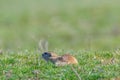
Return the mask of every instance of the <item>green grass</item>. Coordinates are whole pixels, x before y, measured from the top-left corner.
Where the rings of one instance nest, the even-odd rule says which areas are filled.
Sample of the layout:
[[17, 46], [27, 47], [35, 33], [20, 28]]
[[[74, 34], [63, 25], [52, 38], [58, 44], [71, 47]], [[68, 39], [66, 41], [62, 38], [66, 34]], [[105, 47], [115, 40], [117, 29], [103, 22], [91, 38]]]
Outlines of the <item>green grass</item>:
[[[8, 0], [0, 0], [0, 50], [3, 50], [3, 54], [0, 54], [0, 79], [3, 80], [9, 79], [10, 80], [26, 80], [30, 79], [36, 80], [34, 79], [47, 80], [78, 80], [78, 76], [83, 80], [105, 80], [114, 79], [120, 76], [120, 58], [119, 60], [120, 55], [120, 51], [115, 50], [120, 48], [120, 36], [119, 38], [120, 32], [120, 11], [119, 6], [120, 0]], [[47, 40], [49, 44], [49, 50], [57, 52], [59, 54], [63, 54], [67, 52], [73, 55], [78, 59], [79, 65], [74, 67], [75, 71], [77, 71], [77, 74], [71, 68], [71, 66], [57, 67], [50, 63], [46, 63], [41, 57], [42, 52], [38, 52], [38, 44], [41, 39]]]
[[[120, 76], [120, 72], [119, 74], [120, 68], [120, 61], [119, 56], [120, 58], [119, 49], [117, 52], [111, 51], [93, 51], [83, 50], [75, 51], [71, 50], [65, 51], [59, 49], [54, 51], [58, 53], [58, 54], [62, 54], [65, 52], [69, 52], [77, 58], [79, 63], [78, 65], [74, 65], [73, 68], [75, 69], [73, 70], [71, 67], [71, 65], [61, 67], [57, 67], [51, 63], [48, 63], [44, 61], [41, 57], [41, 53], [36, 52], [38, 51], [33, 51], [27, 50], [22, 52], [20, 51], [19, 53], [19, 51], [15, 53], [16, 52], [4, 52], [4, 53], [0, 55], [0, 79], [5, 80], [5, 79], [14, 80], [20, 80], [18, 79], [25, 80], [30, 79], [38, 80], [36, 79], [45, 80], [77, 80], [79, 79], [75, 72], [74, 71], [75, 70], [79, 76], [82, 80], [109, 80], [114, 79]], [[113, 60], [113, 61], [111, 60], [112, 58]]]

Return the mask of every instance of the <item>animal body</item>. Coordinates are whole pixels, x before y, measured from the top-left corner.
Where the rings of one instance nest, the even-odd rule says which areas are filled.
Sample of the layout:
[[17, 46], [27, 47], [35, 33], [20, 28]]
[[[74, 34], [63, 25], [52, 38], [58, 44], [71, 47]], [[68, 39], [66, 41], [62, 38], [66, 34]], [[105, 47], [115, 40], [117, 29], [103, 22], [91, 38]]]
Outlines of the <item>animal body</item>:
[[78, 62], [76, 58], [69, 54], [66, 54], [59, 56], [56, 54], [52, 52], [44, 52], [42, 55], [42, 56], [46, 61], [50, 61], [51, 62], [57, 66], [62, 66], [70, 64], [78, 64]]

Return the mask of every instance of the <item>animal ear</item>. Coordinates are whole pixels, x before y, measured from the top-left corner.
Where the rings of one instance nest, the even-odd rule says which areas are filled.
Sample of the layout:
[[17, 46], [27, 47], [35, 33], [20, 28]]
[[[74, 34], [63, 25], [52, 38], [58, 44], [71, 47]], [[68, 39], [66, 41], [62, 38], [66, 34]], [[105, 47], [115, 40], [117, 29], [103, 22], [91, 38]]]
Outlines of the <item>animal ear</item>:
[[48, 41], [44, 39], [43, 39], [39, 41], [39, 50], [43, 52], [47, 52], [48, 50]]
[[62, 57], [58, 57], [59, 60], [63, 60], [63, 58]]

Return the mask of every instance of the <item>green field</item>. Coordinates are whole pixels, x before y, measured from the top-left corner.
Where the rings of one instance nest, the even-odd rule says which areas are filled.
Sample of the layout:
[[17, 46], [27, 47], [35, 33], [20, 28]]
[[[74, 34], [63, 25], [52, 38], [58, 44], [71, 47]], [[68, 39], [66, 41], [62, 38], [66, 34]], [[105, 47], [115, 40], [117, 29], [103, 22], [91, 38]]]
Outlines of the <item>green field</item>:
[[120, 50], [119, 52], [120, 44], [120, 9], [119, 0], [49, 0], [8, 0], [10, 1], [4, 0], [0, 0], [0, 50], [2, 50], [2, 54], [0, 54], [0, 79], [3, 80], [29, 80], [27, 79], [33, 80], [37, 79], [44, 80], [78, 80], [78, 77], [75, 72], [71, 68], [71, 66], [56, 67], [50, 63], [46, 63], [41, 57], [42, 51], [38, 51], [39, 47], [39, 41], [43, 39], [47, 41], [49, 45], [47, 50], [53, 51], [60, 55], [65, 53], [69, 53], [73, 55], [78, 59], [79, 65], [73, 67], [79, 76], [83, 80], [113, 80], [120, 76]]

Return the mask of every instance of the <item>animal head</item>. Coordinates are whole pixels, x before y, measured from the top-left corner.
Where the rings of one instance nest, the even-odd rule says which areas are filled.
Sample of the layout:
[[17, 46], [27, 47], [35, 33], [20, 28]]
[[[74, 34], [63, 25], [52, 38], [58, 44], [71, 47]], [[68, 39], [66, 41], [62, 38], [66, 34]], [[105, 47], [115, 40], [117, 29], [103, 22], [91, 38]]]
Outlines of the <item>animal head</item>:
[[44, 52], [42, 55], [43, 58], [47, 61], [54, 57], [58, 57], [56, 56], [58, 55], [52, 52]]
[[52, 56], [51, 53], [47, 52], [44, 52], [42, 55], [43, 58], [48, 61], [51, 56]]

